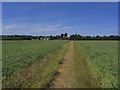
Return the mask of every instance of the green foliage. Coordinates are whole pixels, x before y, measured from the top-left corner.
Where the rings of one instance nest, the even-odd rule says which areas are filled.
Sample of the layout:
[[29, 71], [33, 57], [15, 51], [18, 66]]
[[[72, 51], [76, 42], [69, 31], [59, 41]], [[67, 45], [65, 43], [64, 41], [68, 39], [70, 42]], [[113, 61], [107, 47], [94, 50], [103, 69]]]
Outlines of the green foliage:
[[52, 52], [56, 49], [60, 47], [64, 42], [67, 42], [65, 41], [52, 41], [48, 40], [50, 41], [3, 41], [2, 58], [3, 58], [2, 62], [3, 66], [2, 64], [3, 68], [2, 66], [3, 76], [4, 78], [8, 77], [12, 74], [18, 71], [19, 71], [24, 68], [27, 67], [34, 62], [40, 58], [44, 57], [47, 53]]
[[120, 36], [111, 35], [109, 36], [98, 36], [100, 35], [94, 36], [82, 36], [78, 34], [74, 34], [69, 36], [71, 37], [68, 39], [73, 40], [119, 40], [120, 38]]
[[89, 67], [94, 75], [98, 77], [100, 81], [99, 81], [101, 85], [101, 87], [106, 88], [117, 88], [118, 86], [118, 42], [116, 41], [80, 41], [82, 42], [78, 42], [78, 43], [80, 47], [80, 52], [83, 52], [87, 60]]
[[1, 36], [0, 34], [0, 39], [5, 40], [41, 40], [45, 39], [56, 40], [119, 40], [120, 38], [120, 36], [118, 35], [103, 36], [98, 36], [100, 35], [94, 36], [82, 36], [76, 33], [77, 34], [70, 35], [70, 36], [69, 38], [67, 33], [63, 34], [63, 32], [61, 35], [57, 35], [53, 36], [52, 35], [48, 36], [39, 36], [25, 35], [3, 35]]

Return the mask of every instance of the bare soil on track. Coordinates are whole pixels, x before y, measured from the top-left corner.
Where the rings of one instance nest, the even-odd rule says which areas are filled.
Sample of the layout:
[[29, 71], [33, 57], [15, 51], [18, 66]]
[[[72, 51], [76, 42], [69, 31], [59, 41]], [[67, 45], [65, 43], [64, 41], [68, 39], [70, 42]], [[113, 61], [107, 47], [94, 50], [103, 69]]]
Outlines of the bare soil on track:
[[91, 73], [87, 63], [85, 59], [81, 54], [76, 42], [70, 41], [69, 44], [70, 45], [66, 48], [68, 49], [66, 53], [65, 54], [63, 62], [60, 65], [58, 69], [59, 74], [54, 77], [54, 80], [53, 80], [50, 88], [97, 88], [99, 87], [98, 82], [99, 81], [95, 78], [96, 77], [91, 74], [93, 73]]
[[69, 47], [67, 47], [68, 49], [64, 57], [64, 59], [62, 63], [59, 67], [58, 72], [61, 73], [57, 76], [56, 76], [54, 81], [52, 83], [54, 84], [50, 87], [53, 88], [73, 88], [74, 86], [75, 81], [74, 76], [74, 72], [72, 67], [73, 65], [73, 42], [70, 42], [69, 45]]

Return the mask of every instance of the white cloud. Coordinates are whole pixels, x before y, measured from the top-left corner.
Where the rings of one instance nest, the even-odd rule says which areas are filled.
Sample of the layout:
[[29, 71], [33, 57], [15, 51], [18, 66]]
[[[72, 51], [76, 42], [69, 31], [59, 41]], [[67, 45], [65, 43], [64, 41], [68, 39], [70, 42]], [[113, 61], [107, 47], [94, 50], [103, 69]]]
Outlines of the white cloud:
[[49, 24], [41, 24], [43, 25], [39, 24], [36, 24], [32, 26], [30, 32], [29, 30], [30, 34], [32, 32], [37, 32], [35, 33], [39, 32], [37, 33], [44, 32], [50, 32], [57, 31], [61, 29], [63, 29], [63, 28], [62, 24], [52, 24], [52, 22], [50, 26], [50, 22]]
[[54, 25], [49, 26], [47, 27], [54, 28], [61, 27], [63, 25], [59, 24]]
[[48, 32], [55, 31], [55, 29], [53, 28], [49, 28], [45, 27], [47, 28], [33, 28], [29, 31], [30, 33], [33, 32], [39, 33], [40, 32]]
[[64, 26], [60, 28], [66, 29], [79, 28], [86, 28], [90, 26], [85, 26], [78, 25], [74, 26]]
[[44, 34], [45, 36], [46, 32], [49, 36], [49, 34], [62, 33], [66, 32], [71, 33], [79, 33], [83, 34], [81, 33], [85, 34], [89, 33], [90, 34], [95, 33], [93, 34], [99, 33], [99, 34], [103, 32], [109, 33], [111, 32], [112, 34], [114, 30], [116, 33], [118, 29], [115, 28], [117, 27], [113, 25], [112, 27], [111, 24], [107, 24], [109, 23], [105, 24], [91, 25], [74, 25], [70, 24], [72, 25], [65, 23], [55, 23], [57, 24], [53, 23], [34, 23], [30, 22], [32, 23], [19, 23], [7, 24], [3, 25], [3, 34], [34, 34], [34, 35], [38, 34], [42, 35]]
[[8, 25], [3, 25], [3, 30], [10, 30], [16, 28], [16, 25], [14, 24], [10, 24]]

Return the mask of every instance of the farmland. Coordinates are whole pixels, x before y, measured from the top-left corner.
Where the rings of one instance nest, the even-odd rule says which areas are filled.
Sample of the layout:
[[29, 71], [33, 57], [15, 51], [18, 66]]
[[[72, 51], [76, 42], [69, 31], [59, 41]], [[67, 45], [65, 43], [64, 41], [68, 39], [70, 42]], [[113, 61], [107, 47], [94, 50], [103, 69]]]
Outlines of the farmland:
[[32, 41], [3, 41], [2, 60], [3, 78], [3, 87], [29, 88], [45, 88], [49, 86], [54, 88], [59, 87], [65, 88], [68, 87], [73, 88], [71, 87], [86, 88], [96, 87], [109, 88], [117, 88], [118, 86], [118, 42], [116, 41], [74, 41], [58, 40], [54, 40], [42, 41], [34, 40]]
[[3, 68], [2, 66], [3, 72], [3, 79], [10, 79], [12, 75], [13, 74], [17, 72], [21, 71], [21, 69], [24, 69], [31, 65], [31, 64], [37, 60], [39, 60], [39, 58], [43, 58], [47, 53], [52, 52], [56, 49], [59, 48], [60, 48], [60, 46], [64, 43], [66, 42], [64, 41], [3, 41], [3, 52], [2, 50], [3, 54], [2, 52], [3, 56], [3, 63], [2, 61], [3, 66], [2, 64]]
[[99, 80], [101, 87], [107, 88], [108, 87], [112, 87], [110, 88], [115, 87], [115, 89], [118, 85], [118, 42], [116, 41], [82, 41], [78, 43], [80, 50], [80, 51], [85, 54], [83, 54], [86, 59], [90, 69], [93, 74], [97, 77], [99, 77]]

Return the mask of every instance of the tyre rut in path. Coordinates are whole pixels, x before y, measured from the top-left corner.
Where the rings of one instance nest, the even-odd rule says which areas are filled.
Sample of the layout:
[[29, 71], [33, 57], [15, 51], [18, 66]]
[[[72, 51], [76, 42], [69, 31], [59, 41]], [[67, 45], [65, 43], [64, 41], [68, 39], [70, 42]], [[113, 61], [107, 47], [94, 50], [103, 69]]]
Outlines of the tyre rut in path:
[[74, 72], [72, 67], [73, 67], [72, 63], [73, 65], [73, 42], [69, 42], [69, 46], [67, 52], [66, 52], [64, 57], [63, 64], [60, 65], [58, 69], [59, 74], [60, 73], [57, 77], [56, 76], [54, 81], [53, 79], [52, 86], [49, 88], [73, 88], [75, 81], [74, 76]]

